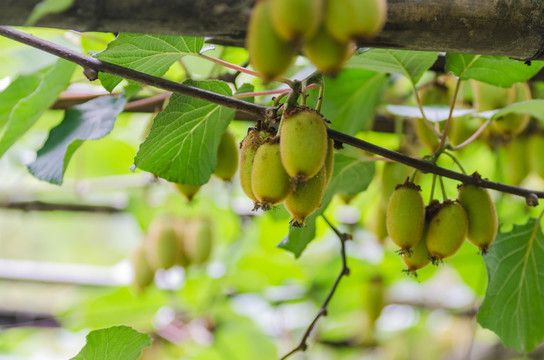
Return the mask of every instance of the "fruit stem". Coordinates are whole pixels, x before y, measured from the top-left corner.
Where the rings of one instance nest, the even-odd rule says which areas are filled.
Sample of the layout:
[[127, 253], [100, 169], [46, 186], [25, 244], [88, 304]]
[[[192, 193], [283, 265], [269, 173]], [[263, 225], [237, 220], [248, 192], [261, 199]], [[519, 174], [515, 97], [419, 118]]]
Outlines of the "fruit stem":
[[414, 169], [414, 170], [410, 177], [409, 182], [414, 183], [415, 179], [416, 176], [419, 171], [416, 169]]
[[439, 180], [442, 193], [443, 201], [446, 201], [448, 199], [444, 184], [443, 177], [441, 176], [439, 176]]
[[413, 85], [412, 83], [413, 89], [413, 90], [416, 100], [417, 105], [420, 111], [425, 124], [426, 124], [429, 129], [438, 137], [441, 135], [440, 133], [432, 123], [427, 119], [423, 109], [422, 102], [417, 90], [414, 83]]
[[323, 101], [324, 95], [324, 90], [325, 84], [323, 80], [321, 78], [320, 84], [316, 107], [316, 111], [320, 113]]
[[478, 138], [479, 136], [491, 122], [493, 118], [489, 118], [489, 119], [485, 121], [483, 125], [477, 130], [466, 140], [462, 143], [452, 148], [454, 150], [458, 150], [468, 145]]
[[[262, 78], [261, 74], [257, 72], [238, 65], [233, 64], [223, 60], [216, 58], [201, 53], [197, 55], [202, 58], [231, 69], [247, 74], [257, 77]], [[281, 82], [290, 86], [294, 83], [290, 80], [285, 78], [277, 78], [273, 80], [276, 81]]]
[[295, 81], [290, 85], [292, 90], [285, 104], [286, 108], [285, 107], [286, 110], [294, 107], [297, 105], [298, 97], [299, 97], [301, 93], [301, 89], [302, 85], [301, 81]]
[[460, 162], [454, 155], [447, 151], [443, 151], [442, 153], [450, 157], [456, 164], [459, 168], [463, 174], [467, 174], [465, 170]]
[[306, 330], [301, 340], [297, 346], [281, 358], [280, 360], [284, 360], [297, 352], [307, 350], [307, 340], [309, 337], [311, 332], [321, 317], [327, 315], [327, 307], [333, 296], [341, 280], [344, 276], [348, 276], [350, 271], [347, 265], [347, 260], [345, 246], [345, 241], [350, 240], [352, 235], [340, 232], [322, 213], [322, 217], [329, 226], [338, 237], [340, 241], [341, 247], [342, 268], [326, 298], [323, 302], [318, 312]]
[[461, 83], [461, 79], [457, 79], [456, 87], [455, 88], [450, 107], [449, 115], [444, 128], [437, 151], [438, 152], [442, 151], [443, 150], [446, 143], [446, 140], [448, 132], [450, 127], [451, 121], [453, 121], [452, 116], [455, 106]]
[[433, 176], [431, 188], [430, 198], [429, 200], [429, 204], [433, 201], [434, 197], [434, 192], [436, 184], [436, 180], [437, 176], [435, 173]]

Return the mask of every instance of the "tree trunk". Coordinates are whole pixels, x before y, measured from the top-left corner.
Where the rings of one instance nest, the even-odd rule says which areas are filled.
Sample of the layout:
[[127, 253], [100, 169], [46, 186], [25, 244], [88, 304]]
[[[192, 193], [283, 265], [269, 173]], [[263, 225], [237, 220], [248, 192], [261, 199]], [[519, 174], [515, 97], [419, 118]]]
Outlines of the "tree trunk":
[[[373, 42], [359, 45], [374, 47], [498, 55], [524, 60], [544, 59], [544, 2], [532, 0], [388, 0], [388, 20], [386, 26]], [[116, 1], [96, 0], [74, 0], [74, 5], [63, 13], [46, 16], [37, 22], [37, 26], [71, 29], [82, 31], [121, 32], [132, 32], [196, 36], [212, 36], [217, 43], [244, 46], [245, 31], [253, 0], [120, 0]], [[0, 25], [23, 25], [31, 10], [40, 0], [4, 0], [0, 14]]]

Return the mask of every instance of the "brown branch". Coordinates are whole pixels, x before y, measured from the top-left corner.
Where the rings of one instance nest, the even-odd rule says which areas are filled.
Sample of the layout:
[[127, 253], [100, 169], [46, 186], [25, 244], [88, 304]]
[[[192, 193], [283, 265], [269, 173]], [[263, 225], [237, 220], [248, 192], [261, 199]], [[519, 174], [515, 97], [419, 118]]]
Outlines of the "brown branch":
[[252, 114], [256, 114], [262, 117], [271, 117], [274, 113], [274, 108], [255, 104], [194, 87], [181, 84], [110, 63], [101, 61], [97, 59], [76, 52], [50, 42], [6, 26], [0, 26], [0, 35], [36, 48], [77, 64], [83, 67], [85, 71], [95, 74], [99, 72], [107, 73], [118, 76], [144, 84], [172, 92], [206, 101]]
[[81, 212], [104, 213], [118, 213], [123, 211], [123, 209], [115, 207], [102, 205], [89, 205], [79, 204], [57, 203], [48, 203], [40, 201], [22, 201], [20, 202], [0, 202], [0, 208], [27, 211], [62, 211]]
[[297, 346], [281, 358], [281, 360], [286, 359], [295, 353], [301, 351], [305, 351], [307, 348], [307, 341], [312, 331], [320, 318], [327, 315], [327, 307], [333, 296], [342, 278], [349, 275], [350, 271], [347, 265], [347, 261], [345, 247], [345, 241], [350, 240], [351, 236], [350, 234], [342, 233], [322, 214], [321, 216], [338, 237], [341, 244], [341, 250], [342, 268], [327, 296], [323, 302], [318, 312], [306, 330], [302, 338]]
[[[245, 112], [253, 116], [264, 118], [273, 118], [277, 108], [259, 105], [250, 103], [212, 92], [180, 84], [99, 60], [81, 54], [17, 30], [4, 26], [0, 26], [0, 34], [14, 40], [42, 50], [93, 70], [105, 72], [138, 82], [162, 89], [207, 101]], [[544, 198], [544, 191], [531, 190], [482, 179], [478, 177], [470, 176], [439, 167], [428, 161], [419, 160], [400, 153], [383, 148], [332, 129], [328, 129], [329, 137], [339, 142], [359, 148], [415, 168], [424, 173], [431, 173], [474, 185], [524, 197], [529, 205], [534, 206], [538, 205], [538, 198]]]

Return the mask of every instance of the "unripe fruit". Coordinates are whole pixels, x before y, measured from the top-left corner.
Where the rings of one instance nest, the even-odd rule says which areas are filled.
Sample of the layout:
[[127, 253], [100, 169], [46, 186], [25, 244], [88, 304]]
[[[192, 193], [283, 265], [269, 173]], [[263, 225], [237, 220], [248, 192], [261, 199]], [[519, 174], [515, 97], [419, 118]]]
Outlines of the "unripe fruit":
[[242, 188], [248, 197], [252, 199], [255, 203], [257, 200], [253, 193], [251, 177], [253, 167], [253, 163], [257, 150], [263, 142], [262, 138], [259, 131], [255, 129], [251, 129], [243, 140], [241, 146], [240, 175], [240, 179]]
[[272, 0], [271, 5], [271, 15], [274, 28], [278, 34], [285, 40], [298, 43], [302, 40], [306, 40], [312, 36], [316, 31], [321, 21], [323, 13], [323, 0]]
[[189, 184], [182, 184], [174, 183], [175, 187], [177, 191], [185, 197], [189, 201], [191, 201], [198, 192], [200, 190], [200, 186], [197, 186]]
[[471, 81], [474, 103], [475, 108], [479, 111], [485, 111], [499, 109], [504, 107], [512, 103], [515, 95], [513, 88], [504, 88], [473, 80]]
[[382, 171], [380, 179], [380, 184], [382, 199], [389, 199], [392, 195], [398, 184], [403, 183], [407, 178], [410, 174], [410, 168], [400, 163], [394, 162], [385, 162]]
[[321, 207], [321, 200], [324, 193], [326, 178], [326, 171], [324, 166], [320, 172], [304, 184], [299, 184], [296, 189], [287, 196], [285, 200], [285, 206], [292, 216], [290, 223], [293, 227], [302, 227], [305, 219], [317, 209]]
[[441, 204], [431, 204], [431, 216], [427, 233], [425, 237], [427, 248], [431, 255], [431, 260], [435, 263], [456, 253], [461, 246], [467, 233], [468, 221], [466, 213], [460, 203], [448, 200]]
[[299, 106], [294, 108], [286, 110], [283, 116], [280, 132], [281, 161], [286, 172], [297, 183], [303, 182], [315, 176], [321, 169], [324, 166], [327, 153], [328, 144], [326, 125], [321, 115], [314, 110], [304, 106]]
[[373, 38], [382, 28], [385, 24], [387, 9], [385, 0], [328, 0], [325, 13], [325, 24], [331, 33], [338, 39], [342, 41], [347, 41], [351, 39], [360, 40], [368, 40]]
[[516, 136], [505, 146], [504, 152], [503, 173], [506, 183], [518, 186], [526, 178], [529, 173], [530, 169], [529, 159], [531, 155], [528, 144], [528, 140], [527, 137], [522, 137]]
[[225, 131], [222, 135], [220, 141], [217, 152], [217, 164], [213, 174], [224, 181], [230, 181], [235, 174], [238, 168], [238, 148], [237, 143], [233, 135], [229, 131]]
[[175, 218], [177, 219], [172, 219], [174, 228], [176, 232], [177, 236], [177, 242], [179, 250], [178, 251], [178, 255], [176, 264], [181, 266], [185, 268], [191, 264], [191, 259], [190, 259], [186, 249], [186, 242], [187, 242], [185, 233], [187, 225], [190, 221], [180, 218]]
[[257, 199], [256, 208], [260, 207], [264, 210], [268, 210], [274, 205], [282, 201], [287, 197], [291, 190], [291, 186], [289, 178], [282, 164], [280, 153], [280, 146], [276, 138], [267, 141], [260, 146], [257, 151], [254, 158], [251, 181], [253, 193]]
[[213, 240], [212, 225], [209, 220], [202, 218], [195, 218], [186, 222], [184, 230], [184, 251], [189, 261], [189, 263], [198, 265], [207, 261], [211, 253]]
[[425, 238], [426, 231], [425, 229], [423, 235], [420, 240], [412, 249], [412, 254], [409, 256], [406, 254], [401, 257], [406, 266], [406, 272], [412, 275], [417, 276], [417, 270], [421, 269], [428, 265], [431, 261], [431, 256], [427, 248]]
[[325, 172], [326, 178], [325, 183], [325, 187], [328, 185], [331, 179], [333, 174], [334, 164], [334, 141], [331, 139], [329, 139], [328, 142], [327, 152], [325, 160]]
[[[529, 123], [530, 118], [530, 114], [521, 114], [511, 113], [496, 119], [493, 123], [494, 127], [503, 134], [509, 136], [515, 136], [524, 130]], [[516, 83], [512, 88], [514, 95], [511, 102], [519, 102], [531, 99], [531, 92], [528, 83]]]
[[247, 43], [247, 47], [249, 52], [251, 65], [263, 76], [265, 82], [272, 80], [285, 72], [289, 67], [295, 55], [296, 50], [291, 44], [279, 37], [274, 29], [270, 15], [271, 5], [271, 0], [261, 0], [256, 3], [253, 9], [249, 22]]
[[154, 219], [150, 226], [146, 238], [145, 246], [149, 263], [153, 269], [168, 269], [174, 266], [178, 262], [179, 252], [178, 235], [174, 226], [173, 219], [167, 217]]
[[466, 212], [468, 220], [468, 229], [467, 236], [468, 240], [479, 248], [484, 255], [487, 252], [488, 248], [495, 238], [498, 230], [498, 222], [496, 210], [493, 202], [487, 189], [468, 184], [464, 184], [459, 187], [458, 200]]
[[393, 242], [401, 248], [400, 254], [410, 254], [412, 249], [421, 238], [423, 232], [425, 217], [425, 207], [424, 202], [420, 194], [420, 187], [407, 181], [403, 184], [398, 186], [389, 200], [386, 216], [387, 231]]
[[322, 73], [332, 75], [336, 75], [341, 69], [344, 64], [348, 59], [351, 53], [352, 46], [350, 42], [346, 41], [341, 41], [332, 36], [324, 26], [321, 26], [315, 34], [304, 45], [303, 52], [317, 68]]
[[152, 284], [154, 280], [154, 272], [148, 262], [146, 252], [143, 247], [139, 247], [134, 253], [132, 257], [133, 268], [134, 270], [133, 285], [140, 291], [145, 290], [148, 286]]
[[529, 139], [529, 157], [531, 166], [531, 170], [535, 172], [542, 178], [544, 178], [544, 157], [541, 155], [544, 154], [544, 134], [536, 134]]
[[370, 214], [372, 216], [369, 220], [368, 226], [371, 230], [376, 236], [381, 244], [384, 243], [388, 235], [387, 231], [386, 218], [386, 210], [387, 208], [383, 201], [379, 201], [376, 210]]
[[429, 127], [426, 123], [424, 119], [420, 118], [415, 118], [415, 129], [418, 139], [428, 148], [432, 151], [434, 151], [438, 148], [439, 144], [439, 140], [437, 136]]
[[379, 275], [376, 275], [369, 279], [366, 300], [366, 306], [365, 308], [369, 323], [369, 327], [371, 331], [374, 329], [375, 322], [378, 320], [385, 305], [385, 298], [384, 294], [385, 290], [383, 277]]

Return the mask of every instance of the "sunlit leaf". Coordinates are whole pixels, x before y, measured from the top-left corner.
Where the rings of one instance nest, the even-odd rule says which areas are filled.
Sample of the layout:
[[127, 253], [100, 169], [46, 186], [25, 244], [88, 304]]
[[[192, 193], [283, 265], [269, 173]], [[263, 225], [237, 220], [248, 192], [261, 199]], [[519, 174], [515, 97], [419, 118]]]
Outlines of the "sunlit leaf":
[[123, 111], [126, 101], [124, 96], [104, 96], [89, 101], [83, 104], [67, 110], [62, 123], [52, 129], [47, 140], [42, 148], [38, 151], [36, 160], [27, 166], [29, 171], [38, 178], [56, 184], [62, 184], [64, 173], [73, 154], [85, 140], [95, 140], [106, 136], [112, 129], [118, 114]]
[[19, 77], [4, 90], [0, 95], [0, 157], [25, 133], [32, 127], [42, 114], [46, 110], [55, 102], [59, 95], [68, 85], [76, 65], [72, 63], [61, 59], [52, 66], [37, 73], [31, 75]]
[[529, 352], [538, 344], [544, 340], [544, 266], [542, 260], [544, 256], [544, 235], [535, 219], [531, 219], [523, 226], [516, 225], [509, 233], [500, 233], [490, 248], [489, 252], [485, 257], [489, 282], [485, 297], [478, 315], [478, 321], [482, 326], [495, 332], [501, 339], [504, 345], [523, 352]]
[[[196, 37], [189, 37], [143, 34], [134, 34], [120, 33], [115, 40], [108, 44], [107, 49], [97, 54], [96, 57], [101, 60], [119, 65], [151, 75], [160, 77], [166, 73], [172, 64], [185, 55], [198, 53], [204, 44], [204, 38]], [[108, 91], [112, 91], [121, 81], [121, 78], [108, 74], [100, 73], [99, 78], [102, 84]]]
[[407, 77], [413, 84], [417, 83], [425, 71], [429, 69], [434, 64], [439, 54], [435, 52], [378, 49], [372, 49], [356, 54], [351, 58], [346, 67], [351, 68], [362, 68], [374, 71], [399, 74]]
[[[135, 165], [140, 168], [172, 182], [196, 185], [203, 185], [208, 181], [216, 166], [217, 160], [217, 150], [220, 137], [234, 116], [234, 110], [204, 101], [177, 94], [173, 94], [164, 110], [156, 116], [147, 139], [141, 145], [135, 160]], [[221, 94], [231, 96], [231, 91], [228, 85], [220, 81], [208, 81], [202, 82], [186, 81], [185, 84]]]
[[289, 234], [282, 240], [278, 246], [289, 251], [294, 253], [296, 257], [300, 256], [308, 244], [315, 236], [315, 220], [323, 211], [336, 193], [342, 192], [348, 195], [355, 195], [365, 190], [373, 179], [375, 167], [373, 162], [366, 162], [347, 156], [340, 154], [335, 154], [335, 159], [333, 175], [322, 199], [322, 207], [314, 212], [305, 222], [305, 226], [301, 228], [290, 227]]
[[482, 55], [474, 55], [447, 53], [446, 60], [445, 70], [454, 74], [464, 80], [472, 79], [503, 87], [511, 87], [514, 83], [528, 80], [532, 77], [544, 66], [544, 62], [540, 61], [532, 61], [530, 66], [522, 61], [515, 60], [505, 57]]
[[143, 349], [151, 345], [151, 338], [146, 334], [140, 333], [133, 329], [126, 326], [115, 326], [109, 328], [92, 331], [87, 336], [87, 342], [78, 355], [70, 359], [73, 360], [102, 360], [106, 359], [115, 360], [137, 360], [140, 356]]
[[45, 16], [49, 14], [56, 14], [64, 11], [68, 9], [72, 5], [74, 0], [43, 0], [35, 5], [25, 25], [26, 26], [31, 26], [35, 24], [38, 20]]

